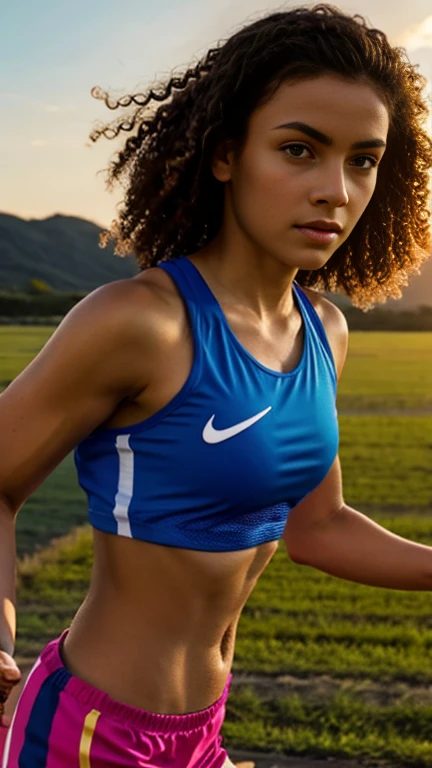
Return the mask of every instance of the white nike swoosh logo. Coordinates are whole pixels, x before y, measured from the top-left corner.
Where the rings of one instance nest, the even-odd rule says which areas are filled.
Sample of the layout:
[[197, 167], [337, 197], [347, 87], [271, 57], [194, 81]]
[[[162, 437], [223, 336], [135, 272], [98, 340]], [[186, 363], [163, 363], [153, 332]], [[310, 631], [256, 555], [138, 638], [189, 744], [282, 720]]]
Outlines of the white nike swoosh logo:
[[215, 417], [215, 413], [206, 424], [203, 430], [202, 436], [205, 442], [212, 444], [218, 443], [226, 440], [236, 435], [250, 427], [264, 416], [271, 410], [272, 406], [269, 407], [252, 417], [228, 428], [217, 430], [213, 427], [213, 422]]

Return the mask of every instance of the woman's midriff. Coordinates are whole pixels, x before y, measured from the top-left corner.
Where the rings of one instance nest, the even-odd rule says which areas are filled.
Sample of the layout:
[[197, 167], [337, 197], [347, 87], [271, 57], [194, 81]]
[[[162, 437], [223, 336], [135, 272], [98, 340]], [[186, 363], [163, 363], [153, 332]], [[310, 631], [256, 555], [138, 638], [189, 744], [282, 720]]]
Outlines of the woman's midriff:
[[94, 530], [94, 562], [90, 590], [73, 621], [62, 648], [63, 660], [69, 671], [119, 701], [151, 712], [163, 714], [185, 714], [207, 708], [221, 697], [233, 661], [236, 631], [241, 612], [257, 580], [277, 549], [277, 542], [271, 542], [245, 550], [230, 552], [204, 552], [152, 544]]

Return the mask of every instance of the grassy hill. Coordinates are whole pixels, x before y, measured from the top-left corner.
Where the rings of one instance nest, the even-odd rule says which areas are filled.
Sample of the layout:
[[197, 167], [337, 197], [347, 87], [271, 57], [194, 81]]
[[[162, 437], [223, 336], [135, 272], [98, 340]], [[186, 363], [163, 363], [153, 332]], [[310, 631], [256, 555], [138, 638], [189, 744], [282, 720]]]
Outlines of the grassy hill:
[[122, 258], [115, 256], [113, 246], [100, 249], [98, 239], [101, 228], [92, 222], [80, 218], [58, 215], [41, 220], [33, 219], [28, 221], [12, 215], [0, 213], [0, 288], [13, 288], [25, 290], [28, 286], [30, 278], [38, 278], [57, 291], [90, 291], [107, 282], [130, 277], [139, 271], [132, 257]]

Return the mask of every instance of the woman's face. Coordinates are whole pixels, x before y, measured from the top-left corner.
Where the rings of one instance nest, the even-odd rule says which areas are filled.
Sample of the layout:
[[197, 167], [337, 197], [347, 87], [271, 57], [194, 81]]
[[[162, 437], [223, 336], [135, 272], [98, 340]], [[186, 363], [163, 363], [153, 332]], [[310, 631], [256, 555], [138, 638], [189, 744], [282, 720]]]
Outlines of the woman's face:
[[[255, 111], [250, 118], [246, 140], [240, 155], [236, 157], [234, 151], [214, 155], [213, 174], [226, 184], [224, 228], [234, 229], [237, 243], [239, 237], [260, 256], [267, 254], [286, 264], [303, 269], [319, 269], [348, 237], [369, 203], [375, 187], [379, 163], [384, 153], [389, 124], [388, 111], [384, 102], [371, 86], [327, 74], [316, 78], [282, 84], [269, 102]], [[342, 231], [322, 233], [321, 227], [333, 227], [325, 222], [336, 222]], [[304, 227], [311, 222], [318, 222], [315, 227]]]

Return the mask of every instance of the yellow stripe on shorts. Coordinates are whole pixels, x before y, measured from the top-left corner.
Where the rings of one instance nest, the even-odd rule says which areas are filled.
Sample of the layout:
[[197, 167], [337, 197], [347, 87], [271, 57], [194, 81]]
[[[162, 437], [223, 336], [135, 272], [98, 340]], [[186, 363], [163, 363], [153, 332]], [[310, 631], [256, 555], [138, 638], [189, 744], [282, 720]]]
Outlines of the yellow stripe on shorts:
[[94, 709], [86, 716], [80, 742], [79, 755], [79, 768], [91, 768], [90, 759], [90, 750], [97, 721], [101, 713]]

